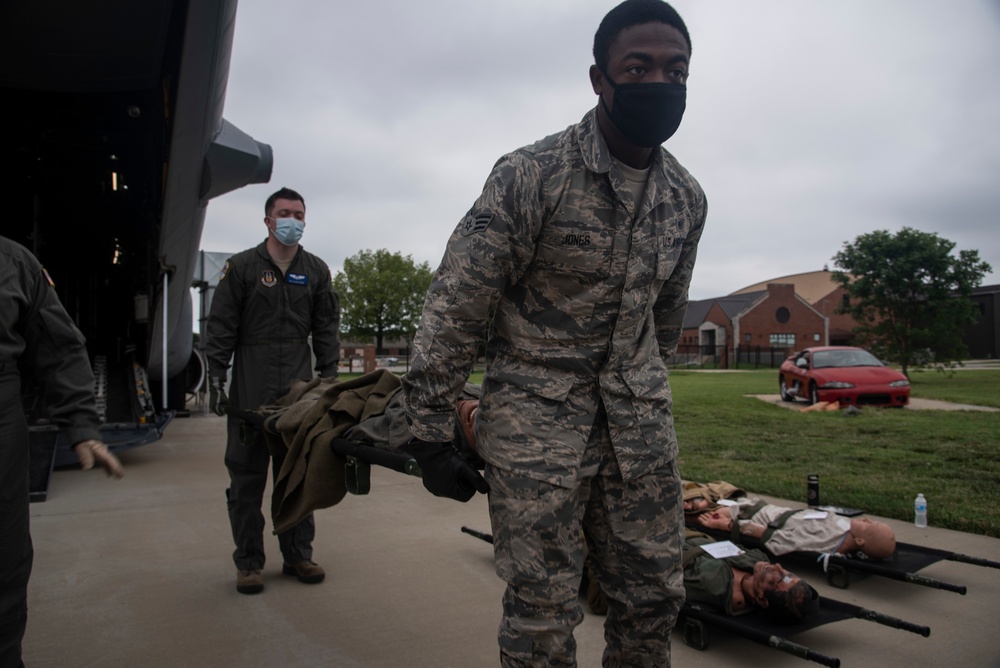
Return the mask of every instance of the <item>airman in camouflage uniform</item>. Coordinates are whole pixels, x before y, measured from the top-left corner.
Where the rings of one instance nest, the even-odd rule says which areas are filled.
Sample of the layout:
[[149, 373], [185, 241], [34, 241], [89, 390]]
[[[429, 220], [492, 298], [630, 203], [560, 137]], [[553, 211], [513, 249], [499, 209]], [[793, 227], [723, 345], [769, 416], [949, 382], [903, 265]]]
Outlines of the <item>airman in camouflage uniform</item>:
[[[469, 374], [480, 342], [486, 338], [487, 367], [476, 424], [477, 450], [485, 461], [497, 574], [507, 582], [499, 641], [503, 666], [575, 666], [574, 628], [583, 618], [577, 596], [584, 556], [583, 532], [609, 605], [604, 665], [669, 666], [669, 635], [684, 597], [680, 566], [682, 519], [679, 479], [674, 464], [677, 451], [666, 360], [677, 346], [698, 244], [706, 217], [706, 201], [700, 186], [660, 144], [677, 128], [654, 128], [650, 140], [641, 132], [677, 110], [669, 104], [650, 107], [631, 96], [641, 112], [631, 118], [619, 108], [629, 106], [628, 82], [668, 96], [683, 90], [691, 44], [681, 18], [661, 0], [628, 0], [606, 16], [595, 38], [592, 82], [601, 102], [578, 124], [499, 159], [475, 205], [453, 233], [427, 296], [411, 369], [403, 381], [415, 450], [429, 490], [465, 500], [486, 487], [460, 466], [435, 465], [428, 453], [443, 458], [453, 434], [455, 397]], [[452, 494], [434, 481], [451, 473], [468, 494]]]

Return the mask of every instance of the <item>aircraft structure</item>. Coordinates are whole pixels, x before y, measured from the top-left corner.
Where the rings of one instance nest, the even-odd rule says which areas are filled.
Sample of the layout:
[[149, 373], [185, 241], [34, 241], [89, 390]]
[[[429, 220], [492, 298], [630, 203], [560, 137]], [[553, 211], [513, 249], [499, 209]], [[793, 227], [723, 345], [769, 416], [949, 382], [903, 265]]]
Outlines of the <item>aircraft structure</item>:
[[[89, 4], [64, 0], [16, 0], [0, 4], [0, 21], [6, 37], [0, 41], [0, 97], [4, 102], [1, 149], [4, 160], [0, 188], [7, 211], [0, 233], [28, 247], [44, 265], [63, 304], [85, 336], [97, 383], [98, 407], [104, 421], [102, 435], [112, 448], [126, 448], [156, 440], [175, 413], [184, 409], [186, 395], [204, 374], [193, 344], [191, 294], [207, 207], [211, 199], [251, 183], [265, 183], [271, 178], [272, 150], [222, 118], [237, 9], [237, 0], [109, 0]], [[41, 390], [23, 376], [24, 400], [34, 444], [48, 440], [57, 465], [76, 461], [45, 417]]]

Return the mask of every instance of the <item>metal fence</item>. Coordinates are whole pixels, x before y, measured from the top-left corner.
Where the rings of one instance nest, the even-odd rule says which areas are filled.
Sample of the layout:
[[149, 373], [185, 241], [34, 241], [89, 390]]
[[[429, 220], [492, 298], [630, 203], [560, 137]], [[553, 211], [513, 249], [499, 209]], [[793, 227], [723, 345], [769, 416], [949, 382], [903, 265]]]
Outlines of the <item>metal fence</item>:
[[668, 360], [668, 364], [671, 368], [682, 369], [686, 368], [705, 369], [743, 369], [778, 368], [785, 359], [792, 353], [791, 349], [783, 347], [739, 346], [732, 350], [725, 346], [689, 345], [679, 345], [675, 353]]

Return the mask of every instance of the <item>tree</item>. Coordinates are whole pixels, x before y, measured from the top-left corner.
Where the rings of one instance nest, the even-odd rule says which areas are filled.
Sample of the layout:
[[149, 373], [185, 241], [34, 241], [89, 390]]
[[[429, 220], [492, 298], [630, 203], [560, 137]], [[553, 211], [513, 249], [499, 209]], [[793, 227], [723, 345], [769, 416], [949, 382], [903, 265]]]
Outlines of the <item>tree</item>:
[[346, 335], [363, 342], [374, 340], [377, 352], [381, 353], [385, 338], [411, 337], [416, 331], [425, 297], [433, 275], [428, 263], [415, 264], [409, 255], [392, 254], [385, 250], [364, 250], [345, 260], [343, 270], [336, 274], [332, 281], [341, 301], [342, 327]]
[[833, 272], [833, 280], [845, 288], [850, 302], [841, 307], [841, 312], [850, 314], [859, 325], [853, 330], [861, 344], [869, 346], [877, 356], [901, 364], [903, 374], [908, 374], [908, 368], [932, 362], [946, 364], [960, 359], [968, 352], [961, 338], [964, 326], [976, 322], [978, 311], [969, 297], [992, 267], [979, 259], [978, 251], [959, 250], [957, 257], [951, 254], [956, 244], [937, 235], [905, 227], [893, 236], [887, 231], [877, 231], [859, 236], [851, 243], [846, 242], [833, 259], [838, 269]]

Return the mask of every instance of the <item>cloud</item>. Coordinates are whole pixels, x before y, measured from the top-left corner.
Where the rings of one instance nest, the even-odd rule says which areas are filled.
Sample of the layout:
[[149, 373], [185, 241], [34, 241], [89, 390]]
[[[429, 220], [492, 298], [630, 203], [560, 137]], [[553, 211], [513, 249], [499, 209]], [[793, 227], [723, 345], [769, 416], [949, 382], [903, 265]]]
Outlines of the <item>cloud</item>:
[[[868, 231], [908, 226], [941, 234], [962, 249], [976, 249], [996, 270], [985, 282], [1000, 283], [1000, 197], [995, 182], [1000, 169], [1000, 79], [994, 73], [1000, 58], [1000, 9], [988, 0], [966, 0], [946, 6], [931, 0], [841, 0], [679, 1], [673, 3], [688, 23], [693, 45], [688, 111], [680, 130], [666, 145], [701, 182], [709, 199], [709, 217], [691, 290], [692, 299], [718, 296], [769, 278], [821, 269], [845, 243]], [[490, 3], [472, 0], [386, 1], [380, 3], [241, 0], [224, 116], [276, 152], [271, 184], [250, 186], [211, 202], [202, 246], [209, 251], [238, 251], [263, 239], [262, 202], [282, 184], [301, 190], [309, 205], [304, 245], [338, 270], [344, 259], [363, 249], [386, 248], [437, 265], [449, 234], [477, 196], [497, 157], [578, 121], [596, 102], [588, 80], [593, 32], [612, 3], [593, 0], [521, 0]]]

